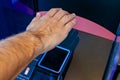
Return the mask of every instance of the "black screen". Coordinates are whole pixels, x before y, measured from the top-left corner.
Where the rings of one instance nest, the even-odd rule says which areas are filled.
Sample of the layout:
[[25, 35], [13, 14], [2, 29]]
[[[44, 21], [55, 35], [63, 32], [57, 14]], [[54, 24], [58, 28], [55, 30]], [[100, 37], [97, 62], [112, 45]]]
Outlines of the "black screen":
[[52, 50], [46, 53], [46, 54], [40, 65], [44, 66], [45, 67], [49, 68], [56, 71], [59, 71], [60, 68], [63, 63], [63, 62], [65, 59], [67, 55], [68, 51], [62, 49], [55, 47], [57, 48], [55, 48]]

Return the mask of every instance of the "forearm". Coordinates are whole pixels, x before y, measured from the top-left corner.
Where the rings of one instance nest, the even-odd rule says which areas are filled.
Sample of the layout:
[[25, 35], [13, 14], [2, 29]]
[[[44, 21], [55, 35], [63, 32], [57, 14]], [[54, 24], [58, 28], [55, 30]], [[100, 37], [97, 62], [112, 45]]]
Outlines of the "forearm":
[[39, 39], [33, 35], [27, 32], [26, 32], [19, 34], [15, 36], [9, 38], [0, 42], [0, 80], [9, 80], [13, 79], [13, 75], [15, 78], [16, 74], [17, 74], [33, 59], [38, 55], [36, 51], [35, 53], [35, 46], [39, 45], [39, 49], [41, 49], [41, 54], [43, 51], [43, 46]]
[[46, 15], [42, 16], [40, 14], [35, 17], [28, 26], [26, 30], [28, 31], [23, 33], [22, 33], [4, 40], [2, 41], [0, 41], [0, 80], [12, 80], [27, 64], [34, 58], [41, 53], [48, 51], [52, 49], [60, 43], [65, 39], [72, 28], [76, 23], [75, 16], [75, 14], [70, 14], [67, 12], [59, 8], [55, 8], [57, 9], [51, 9]]

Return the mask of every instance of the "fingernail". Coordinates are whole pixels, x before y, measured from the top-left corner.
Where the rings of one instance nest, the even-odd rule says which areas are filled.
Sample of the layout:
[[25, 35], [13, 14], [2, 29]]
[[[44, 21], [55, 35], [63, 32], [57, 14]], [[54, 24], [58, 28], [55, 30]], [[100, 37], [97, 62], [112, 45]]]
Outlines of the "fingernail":
[[40, 16], [40, 13], [38, 11], [36, 14], [36, 17]]
[[73, 12], [72, 15], [76, 16], [75, 12], [74, 14]]

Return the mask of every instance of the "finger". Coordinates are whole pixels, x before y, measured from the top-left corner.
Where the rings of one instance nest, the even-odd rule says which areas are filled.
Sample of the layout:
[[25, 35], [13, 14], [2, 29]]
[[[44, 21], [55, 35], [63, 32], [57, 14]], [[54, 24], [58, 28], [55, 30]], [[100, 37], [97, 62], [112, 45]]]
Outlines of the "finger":
[[70, 32], [70, 30], [71, 30], [74, 25], [75, 27], [76, 21], [75, 17], [74, 19], [68, 22], [65, 26], [65, 28], [66, 32]]
[[66, 24], [73, 19], [74, 19], [76, 15], [73, 13], [74, 14], [70, 14], [63, 17], [60, 21], [65, 25]]
[[42, 16], [40, 12], [37, 12], [36, 15], [36, 17], [40, 18]]
[[37, 16], [33, 18], [32, 22], [34, 22], [38, 21], [41, 17], [42, 16], [40, 12], [37, 12], [36, 15]]
[[68, 15], [68, 12], [61, 9], [59, 9], [59, 11], [52, 17], [56, 20], [60, 20], [64, 15]]
[[49, 17], [53, 17], [57, 12], [57, 10], [58, 12], [60, 8], [54, 8], [50, 10], [49, 10], [46, 15], [51, 16]]

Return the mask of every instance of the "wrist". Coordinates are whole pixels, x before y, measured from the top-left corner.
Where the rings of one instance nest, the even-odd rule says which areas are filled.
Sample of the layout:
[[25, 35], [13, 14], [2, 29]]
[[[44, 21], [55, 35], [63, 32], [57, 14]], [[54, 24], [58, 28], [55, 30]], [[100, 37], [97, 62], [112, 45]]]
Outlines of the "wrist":
[[32, 32], [30, 31], [26, 31], [25, 33], [30, 36], [30, 40], [33, 44], [34, 49], [34, 53], [38, 55], [41, 53], [45, 52], [45, 46], [42, 41], [41, 39], [42, 38], [36, 35]]

